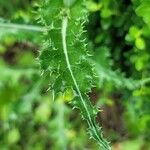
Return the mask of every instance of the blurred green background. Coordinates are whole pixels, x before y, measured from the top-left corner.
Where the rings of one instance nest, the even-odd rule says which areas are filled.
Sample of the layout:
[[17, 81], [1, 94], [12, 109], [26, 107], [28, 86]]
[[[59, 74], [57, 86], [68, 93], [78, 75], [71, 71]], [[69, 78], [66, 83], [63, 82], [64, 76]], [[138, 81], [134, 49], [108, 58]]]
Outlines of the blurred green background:
[[[89, 49], [93, 52], [93, 60], [96, 64], [96, 68], [100, 81], [97, 88], [92, 89], [92, 91], [89, 95], [93, 104], [102, 109], [97, 118], [97, 122], [101, 124], [104, 130], [104, 134], [112, 144], [113, 150], [150, 150], [150, 0], [88, 0], [84, 2], [89, 12], [89, 22], [85, 25], [88, 32]], [[15, 28], [7, 28], [3, 26], [11, 23], [38, 26], [36, 19], [36, 13], [38, 0], [0, 0], [0, 150], [91, 150], [98, 150], [98, 146], [94, 142], [90, 140], [86, 132], [86, 126], [80, 118], [80, 114], [77, 110], [73, 110], [69, 102], [73, 99], [69, 90], [60, 95], [56, 101], [53, 101], [53, 93], [48, 90], [49, 82], [49, 78], [42, 78], [37, 57], [38, 57], [42, 41], [42, 33], [38, 32], [19, 30]]]

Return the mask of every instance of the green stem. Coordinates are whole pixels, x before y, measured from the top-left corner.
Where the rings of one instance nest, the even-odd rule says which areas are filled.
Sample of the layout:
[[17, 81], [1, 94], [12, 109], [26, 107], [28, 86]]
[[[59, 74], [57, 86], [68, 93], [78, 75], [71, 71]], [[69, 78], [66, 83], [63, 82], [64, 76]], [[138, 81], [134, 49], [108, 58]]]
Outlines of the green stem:
[[38, 26], [30, 25], [19, 24], [9, 23], [0, 23], [0, 28], [7, 28], [21, 30], [25, 30], [37, 32], [42, 32], [46, 31], [46, 28]]

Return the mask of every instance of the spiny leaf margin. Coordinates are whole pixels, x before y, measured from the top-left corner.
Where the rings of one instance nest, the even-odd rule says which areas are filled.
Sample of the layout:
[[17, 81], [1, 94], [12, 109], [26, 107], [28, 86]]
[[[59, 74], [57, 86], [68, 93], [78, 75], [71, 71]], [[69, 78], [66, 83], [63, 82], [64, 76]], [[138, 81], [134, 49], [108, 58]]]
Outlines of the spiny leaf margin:
[[60, 92], [64, 92], [69, 86], [75, 91], [76, 95], [73, 102], [75, 107], [81, 109], [82, 118], [87, 121], [89, 127], [88, 130], [92, 138], [96, 140], [101, 147], [105, 150], [111, 150], [109, 144], [103, 137], [102, 133], [101, 128], [99, 128], [96, 122], [96, 116], [98, 111], [91, 103], [86, 93], [88, 93], [94, 85], [95, 79], [95, 74], [93, 70], [93, 65], [89, 63], [88, 59], [90, 55], [87, 49], [87, 45], [85, 35], [84, 24], [87, 19], [87, 13], [83, 7], [82, 0], [72, 4], [70, 7], [65, 5], [62, 1], [45, 0], [40, 4], [39, 13], [39, 17], [38, 19], [40, 23], [50, 30], [45, 31], [43, 38], [44, 37], [43, 48], [40, 54], [39, 59], [41, 66], [42, 71], [43, 70], [44, 74], [49, 74], [50, 76], [51, 89], [55, 91], [56, 94]]

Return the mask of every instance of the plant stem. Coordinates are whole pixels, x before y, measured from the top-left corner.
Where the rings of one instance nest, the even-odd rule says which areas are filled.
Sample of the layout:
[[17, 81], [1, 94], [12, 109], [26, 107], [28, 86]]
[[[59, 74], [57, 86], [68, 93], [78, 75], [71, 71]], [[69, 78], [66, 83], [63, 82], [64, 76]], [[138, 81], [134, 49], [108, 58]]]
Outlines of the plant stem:
[[30, 25], [19, 24], [9, 23], [0, 23], [0, 28], [7, 28], [19, 30], [27, 30], [37, 32], [42, 32], [46, 31], [46, 28], [38, 26]]

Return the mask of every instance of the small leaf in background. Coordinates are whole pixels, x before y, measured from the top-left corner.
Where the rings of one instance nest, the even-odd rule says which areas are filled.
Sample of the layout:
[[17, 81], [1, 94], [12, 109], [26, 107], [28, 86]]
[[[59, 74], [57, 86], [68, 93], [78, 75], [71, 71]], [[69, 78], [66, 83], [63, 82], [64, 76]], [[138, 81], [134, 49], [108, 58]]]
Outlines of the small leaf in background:
[[105, 9], [102, 9], [101, 14], [102, 19], [103, 18], [107, 18], [111, 17], [112, 13], [113, 12], [109, 9], [107, 8], [103, 8]]
[[3, 39], [3, 43], [7, 46], [11, 46], [14, 45], [15, 41], [16, 41], [15, 37], [14, 37], [10, 35], [8, 36], [7, 36]]
[[45, 102], [41, 103], [35, 110], [35, 121], [40, 123], [44, 123], [47, 122], [50, 116], [51, 112], [50, 107], [50, 103], [48, 102], [43, 103]]
[[137, 39], [136, 37], [135, 43], [136, 47], [141, 50], [145, 49], [146, 46], [145, 43], [144, 39], [140, 37], [138, 37]]
[[127, 34], [128, 36], [127, 35], [126, 40], [130, 42], [130, 41], [134, 41], [136, 38], [140, 37], [141, 33], [140, 29], [139, 28], [135, 26], [131, 26], [129, 30], [129, 33]]
[[2, 54], [6, 51], [6, 47], [1, 44], [0, 45], [0, 54]]
[[142, 70], [144, 66], [143, 61], [140, 59], [139, 59], [135, 62], [135, 66], [138, 71]]
[[28, 67], [32, 65], [35, 65], [36, 63], [34, 58], [35, 56], [34, 57], [33, 52], [29, 52], [32, 50], [28, 50], [27, 52], [21, 53], [18, 54], [16, 60], [18, 61], [18, 65]]
[[136, 11], [137, 15], [141, 16], [147, 25], [150, 27], [150, 1], [148, 0], [141, 0], [141, 2], [139, 6], [137, 7]]
[[8, 144], [14, 144], [18, 142], [20, 138], [20, 134], [18, 129], [16, 128], [14, 128], [8, 132], [7, 139]]
[[93, 12], [99, 11], [101, 9], [102, 5], [101, 3], [97, 3], [92, 1], [87, 1], [86, 4], [87, 9], [88, 9]]
[[74, 139], [76, 135], [76, 132], [73, 130], [68, 130], [67, 133], [67, 137], [68, 135], [69, 139]]

